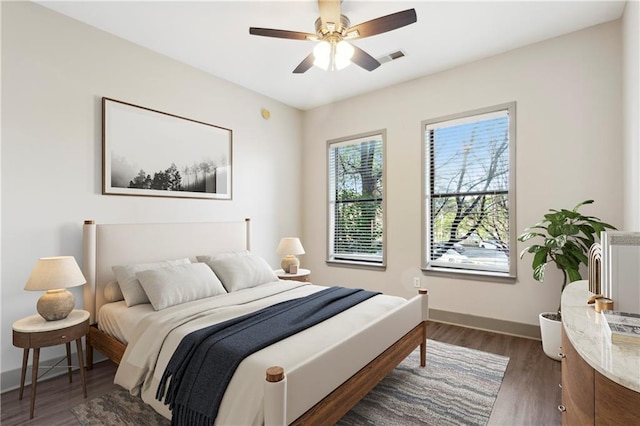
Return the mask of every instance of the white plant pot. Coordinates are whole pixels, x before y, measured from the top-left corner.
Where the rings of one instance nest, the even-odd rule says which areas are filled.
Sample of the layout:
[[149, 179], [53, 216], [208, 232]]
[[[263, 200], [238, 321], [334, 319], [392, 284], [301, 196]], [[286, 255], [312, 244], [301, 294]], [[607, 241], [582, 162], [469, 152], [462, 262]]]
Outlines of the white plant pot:
[[561, 352], [561, 321], [547, 318], [544, 315], [554, 315], [554, 312], [545, 312], [540, 314], [539, 315], [539, 321], [541, 330], [542, 344], [544, 353], [549, 357], [560, 362], [561, 359], [559, 355]]

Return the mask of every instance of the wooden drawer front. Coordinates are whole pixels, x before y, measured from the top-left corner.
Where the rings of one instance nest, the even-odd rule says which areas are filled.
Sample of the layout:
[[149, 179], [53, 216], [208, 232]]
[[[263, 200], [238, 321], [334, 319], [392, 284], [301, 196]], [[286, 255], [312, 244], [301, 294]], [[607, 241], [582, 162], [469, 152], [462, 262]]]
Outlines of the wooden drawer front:
[[58, 330], [52, 330], [52, 331], [28, 333], [14, 331], [14, 344], [19, 347], [36, 348], [52, 346], [73, 341], [86, 335], [89, 330], [89, 322], [88, 318], [85, 322], [69, 327]]
[[634, 391], [618, 384], [614, 382], [597, 372], [595, 374], [595, 392], [596, 398], [595, 411], [596, 425], [640, 425], [640, 393]]
[[563, 414], [562, 425], [593, 425], [595, 420], [594, 399], [594, 370], [583, 360], [572, 346], [563, 329], [562, 332], [562, 351], [565, 356], [562, 360], [562, 404], [567, 408]]

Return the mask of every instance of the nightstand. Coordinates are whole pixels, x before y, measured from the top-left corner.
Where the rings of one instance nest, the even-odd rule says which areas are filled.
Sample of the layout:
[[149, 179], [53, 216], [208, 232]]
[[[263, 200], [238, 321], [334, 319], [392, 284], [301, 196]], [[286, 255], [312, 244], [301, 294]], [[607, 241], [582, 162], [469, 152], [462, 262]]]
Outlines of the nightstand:
[[299, 268], [297, 273], [293, 274], [289, 273], [285, 273], [283, 269], [274, 270], [279, 279], [284, 280], [292, 280], [306, 282], [310, 281], [310, 276], [311, 270]]
[[68, 375], [70, 383], [72, 379], [72, 374], [70, 342], [76, 340], [78, 360], [84, 395], [87, 399], [86, 381], [83, 362], [82, 339], [89, 331], [89, 312], [82, 310], [73, 310], [65, 319], [54, 321], [47, 321], [39, 315], [30, 316], [17, 321], [13, 325], [13, 345], [24, 349], [20, 384], [19, 399], [22, 400], [27, 366], [30, 349], [34, 349], [32, 372], [31, 397], [30, 404], [30, 419], [34, 418], [34, 412], [38, 371], [40, 348], [59, 345], [64, 343], [66, 347]]

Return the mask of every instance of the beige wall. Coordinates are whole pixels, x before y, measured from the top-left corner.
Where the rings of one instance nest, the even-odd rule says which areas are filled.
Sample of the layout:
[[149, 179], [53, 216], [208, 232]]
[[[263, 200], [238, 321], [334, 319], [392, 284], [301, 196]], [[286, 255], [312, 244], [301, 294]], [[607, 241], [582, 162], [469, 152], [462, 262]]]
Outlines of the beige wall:
[[[421, 259], [421, 121], [511, 101], [517, 101], [517, 143], [516, 147], [517, 201], [515, 208], [518, 231], [537, 222], [548, 209], [572, 207], [582, 200], [593, 198], [597, 203], [584, 211], [616, 224], [622, 222], [621, 78], [621, 22], [616, 21], [519, 49], [484, 60], [310, 111], [304, 114], [303, 241], [306, 251], [302, 266], [312, 269], [312, 280], [320, 284], [363, 286], [401, 296], [413, 296], [412, 277], [420, 275], [424, 287], [430, 290], [430, 308], [526, 324], [537, 324], [537, 313], [558, 308], [561, 274], [555, 270], [548, 273], [547, 282], [541, 284], [531, 279], [530, 258], [518, 262], [518, 281], [510, 284], [423, 275], [420, 271]], [[326, 140], [382, 128], [387, 129], [387, 268], [385, 272], [329, 266], [325, 265], [326, 241]]]
[[622, 100], [623, 110], [624, 176], [623, 182], [624, 216], [624, 229], [631, 231], [640, 231], [640, 100], [640, 61], [639, 57], [640, 47], [640, 1], [627, 1], [622, 20], [622, 34], [623, 56], [622, 64], [623, 92]]
[[[253, 248], [275, 267], [280, 263], [274, 251], [280, 237], [301, 232], [299, 206], [291, 202], [291, 194], [299, 193], [301, 121], [301, 112], [243, 88], [239, 87], [28, 2], [2, 2], [2, 195], [1, 368], [3, 373], [20, 367], [21, 351], [13, 347], [11, 341], [11, 324], [19, 318], [34, 314], [39, 292], [27, 292], [22, 289], [38, 257], [65, 254], [73, 255], [81, 262], [81, 225], [85, 218], [103, 223], [239, 220], [251, 216], [253, 224]], [[108, 97], [233, 129], [233, 201], [111, 196], [101, 196], [101, 96]], [[46, 348], [40, 357], [45, 360], [62, 351]], [[271, 120], [264, 120], [259, 113], [264, 106], [271, 110]], [[80, 289], [73, 289], [80, 308], [82, 303]], [[3, 390], [11, 380], [3, 374]]]

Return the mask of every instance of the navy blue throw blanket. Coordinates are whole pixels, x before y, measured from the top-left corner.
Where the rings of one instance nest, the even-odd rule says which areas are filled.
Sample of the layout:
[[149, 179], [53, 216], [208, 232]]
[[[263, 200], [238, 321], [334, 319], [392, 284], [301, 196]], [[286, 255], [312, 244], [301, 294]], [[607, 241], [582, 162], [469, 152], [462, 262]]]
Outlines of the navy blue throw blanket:
[[165, 394], [165, 401], [172, 413], [172, 425], [187, 425], [191, 426], [212, 425], [217, 415], [225, 390], [240, 362], [246, 357], [272, 344], [323, 321], [379, 293], [339, 287], [331, 287], [308, 296], [279, 303], [249, 314], [192, 332], [183, 338], [168, 364], [159, 384], [156, 397], [160, 401]]

